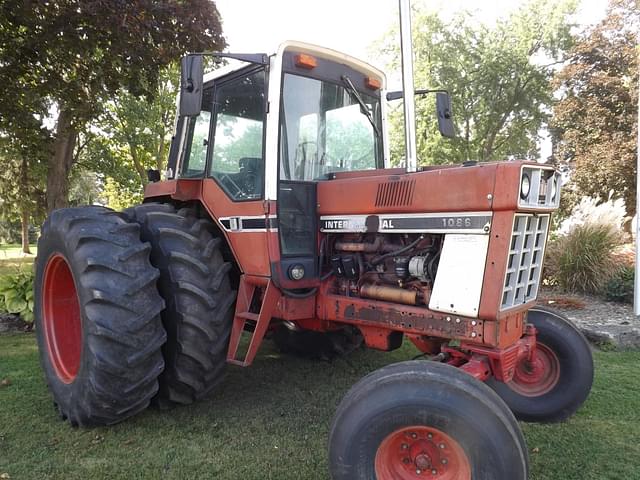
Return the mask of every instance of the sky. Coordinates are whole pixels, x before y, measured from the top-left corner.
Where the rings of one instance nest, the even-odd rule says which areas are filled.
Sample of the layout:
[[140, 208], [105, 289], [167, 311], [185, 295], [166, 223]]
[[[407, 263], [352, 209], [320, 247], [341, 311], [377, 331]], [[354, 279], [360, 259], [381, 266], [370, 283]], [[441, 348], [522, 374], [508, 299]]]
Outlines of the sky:
[[[229, 51], [239, 52], [274, 53], [280, 43], [286, 40], [300, 40], [335, 49], [368, 61], [381, 70], [385, 65], [377, 65], [374, 58], [370, 58], [368, 50], [372, 43], [383, 36], [391, 26], [398, 24], [398, 0], [214, 0], [222, 18], [223, 31], [229, 45]], [[460, 10], [470, 10], [478, 21], [488, 24], [516, 9], [524, 2], [520, 0], [418, 0], [423, 4], [440, 12], [446, 17]], [[575, 21], [580, 24], [595, 24], [604, 16], [607, 0], [581, 0]]]
[[[222, 18], [223, 32], [228, 42], [228, 50], [237, 53], [274, 53], [280, 43], [286, 40], [298, 40], [316, 44], [343, 52], [365, 60], [387, 73], [390, 89], [401, 89], [399, 72], [388, 71], [371, 53], [371, 45], [399, 22], [398, 0], [214, 0]], [[525, 0], [413, 0], [438, 11], [446, 18], [462, 10], [469, 10], [478, 21], [490, 25], [523, 4]], [[578, 0], [579, 4], [574, 21], [581, 26], [599, 22], [605, 15], [607, 0]], [[550, 141], [546, 132], [542, 131], [540, 144], [542, 160], [551, 154]]]

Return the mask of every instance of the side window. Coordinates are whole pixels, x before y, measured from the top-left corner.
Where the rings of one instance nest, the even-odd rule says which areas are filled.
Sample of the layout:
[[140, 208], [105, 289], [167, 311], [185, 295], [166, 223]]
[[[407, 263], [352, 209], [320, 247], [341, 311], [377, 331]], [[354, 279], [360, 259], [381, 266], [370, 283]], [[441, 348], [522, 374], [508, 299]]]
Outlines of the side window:
[[217, 86], [215, 97], [215, 132], [212, 161], [209, 175], [215, 178], [230, 197], [236, 200], [245, 200], [258, 199], [262, 197], [264, 174], [263, 143], [264, 112], [264, 94], [265, 74], [264, 69], [250, 74], [230, 80]]
[[182, 164], [181, 178], [196, 178], [204, 176], [211, 117], [211, 111], [213, 102], [212, 93], [212, 87], [203, 91], [203, 108], [198, 116], [187, 119], [188, 124], [188, 128]]

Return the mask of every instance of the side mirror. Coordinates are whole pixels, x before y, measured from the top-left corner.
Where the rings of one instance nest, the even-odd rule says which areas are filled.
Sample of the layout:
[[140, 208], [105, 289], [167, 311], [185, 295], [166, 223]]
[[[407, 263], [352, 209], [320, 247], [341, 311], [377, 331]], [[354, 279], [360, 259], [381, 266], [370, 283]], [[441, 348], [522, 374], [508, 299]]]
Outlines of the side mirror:
[[181, 81], [179, 111], [179, 116], [195, 116], [199, 115], [202, 107], [203, 85], [204, 68], [202, 55], [187, 55], [182, 58], [181, 63]]
[[455, 128], [454, 126], [451, 108], [451, 99], [448, 93], [440, 92], [436, 92], [436, 106], [439, 130], [442, 136], [449, 138], [455, 138]]

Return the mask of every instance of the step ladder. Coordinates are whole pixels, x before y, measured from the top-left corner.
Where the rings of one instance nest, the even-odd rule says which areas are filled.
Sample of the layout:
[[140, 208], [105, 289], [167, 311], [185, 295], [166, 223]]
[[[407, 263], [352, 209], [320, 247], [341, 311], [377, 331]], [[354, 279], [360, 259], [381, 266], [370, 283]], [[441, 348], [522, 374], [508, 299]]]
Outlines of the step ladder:
[[[269, 325], [273, 313], [282, 295], [269, 278], [249, 275], [242, 275], [240, 281], [227, 359], [228, 363], [245, 367], [250, 365], [255, 357]], [[255, 322], [255, 327], [244, 359], [237, 359], [238, 350], [242, 337], [247, 322]], [[263, 289], [262, 301], [258, 313], [250, 311], [255, 293], [259, 289]]]

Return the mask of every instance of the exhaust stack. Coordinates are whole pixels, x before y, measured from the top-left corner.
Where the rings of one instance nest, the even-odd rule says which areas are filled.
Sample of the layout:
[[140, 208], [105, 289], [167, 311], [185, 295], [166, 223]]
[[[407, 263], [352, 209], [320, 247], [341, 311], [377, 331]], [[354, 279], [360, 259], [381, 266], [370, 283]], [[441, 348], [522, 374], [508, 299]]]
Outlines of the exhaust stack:
[[408, 173], [417, 171], [417, 158], [415, 112], [415, 97], [413, 67], [413, 55], [411, 25], [411, 13], [410, 0], [399, 0], [402, 74], [403, 84], [404, 117], [405, 131], [406, 169]]

